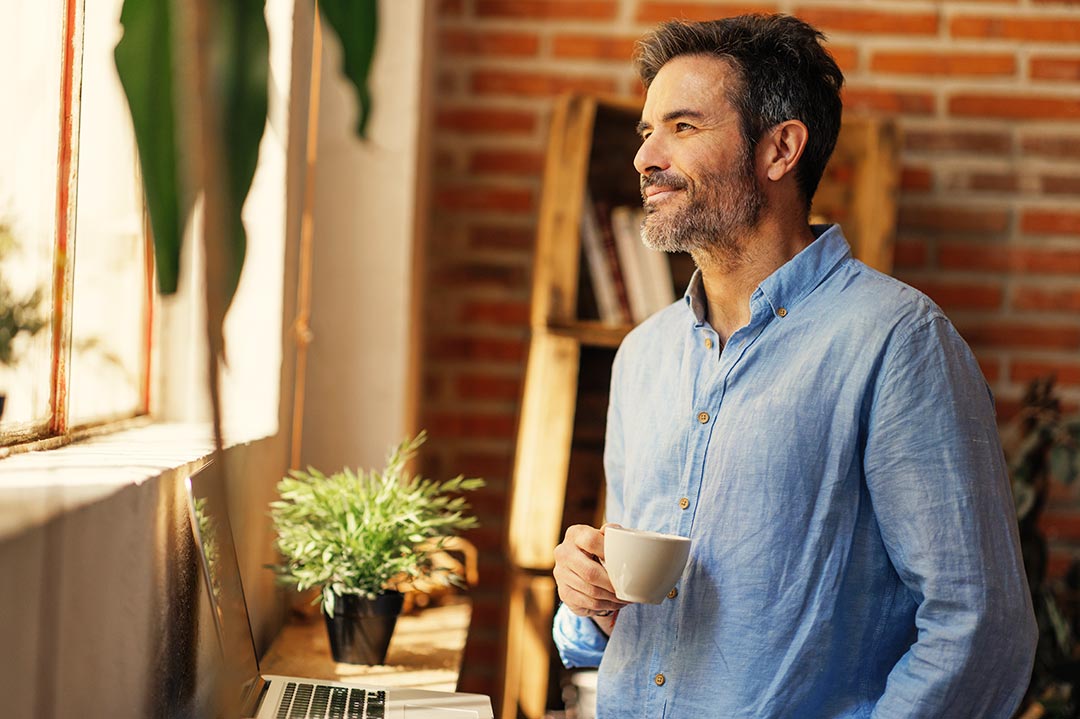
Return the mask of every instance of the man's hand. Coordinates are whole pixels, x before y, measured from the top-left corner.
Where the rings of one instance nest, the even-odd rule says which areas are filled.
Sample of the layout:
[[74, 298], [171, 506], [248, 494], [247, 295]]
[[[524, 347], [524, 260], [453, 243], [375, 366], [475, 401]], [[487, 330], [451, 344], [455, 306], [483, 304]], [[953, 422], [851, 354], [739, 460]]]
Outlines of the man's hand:
[[628, 603], [617, 599], [605, 567], [601, 563], [604, 556], [604, 528], [598, 529], [584, 525], [574, 525], [568, 529], [563, 541], [554, 549], [555, 565], [553, 574], [558, 586], [560, 600], [576, 615], [594, 617], [601, 629], [609, 634], [614, 623], [613, 614]]

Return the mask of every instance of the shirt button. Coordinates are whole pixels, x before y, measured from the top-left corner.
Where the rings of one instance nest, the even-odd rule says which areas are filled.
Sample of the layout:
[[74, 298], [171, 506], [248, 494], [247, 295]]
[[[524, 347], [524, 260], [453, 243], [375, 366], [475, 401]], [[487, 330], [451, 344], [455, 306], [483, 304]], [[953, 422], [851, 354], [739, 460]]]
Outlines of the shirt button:
[[704, 344], [707, 349], [711, 349], [713, 346], [713, 342], [711, 338], [706, 338], [704, 342]]
[[710, 416], [708, 413], [703, 411], [697, 415], [698, 421], [703, 424], [709, 423]]
[[678, 592], [677, 588], [672, 588], [667, 595], [669, 599], [674, 599], [678, 596]]
[[685, 510], [689, 507], [690, 503], [688, 498], [684, 497], [679, 500], [679, 505], [681, 509]]
[[782, 318], [786, 316], [788, 312], [787, 312], [786, 308], [782, 307], [780, 307], [777, 311], [777, 315]]
[[663, 686], [666, 681], [665, 676], [661, 673], [657, 673], [654, 679], [656, 686]]

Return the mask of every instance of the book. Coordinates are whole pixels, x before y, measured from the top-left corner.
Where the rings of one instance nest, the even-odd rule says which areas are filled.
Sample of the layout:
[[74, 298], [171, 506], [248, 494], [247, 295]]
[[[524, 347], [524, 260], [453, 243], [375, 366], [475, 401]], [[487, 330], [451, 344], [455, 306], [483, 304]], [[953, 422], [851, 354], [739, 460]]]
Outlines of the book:
[[664, 308], [676, 300], [677, 296], [673, 283], [670, 257], [668, 253], [651, 248], [645, 244], [641, 235], [644, 221], [644, 209], [640, 208], [634, 208], [632, 222], [638, 233], [639, 241], [637, 246], [642, 259], [641, 264], [646, 285], [646, 291], [650, 298], [651, 314]]
[[629, 322], [629, 318], [623, 311], [614, 275], [619, 267], [612, 267], [604, 241], [603, 232], [597, 212], [589, 192], [586, 189], [581, 216], [581, 226], [582, 250], [584, 254], [601, 321], [607, 324], [617, 325]]
[[640, 322], [675, 300], [669, 259], [666, 253], [649, 248], [642, 242], [641, 229], [644, 213], [640, 208], [622, 206], [611, 209], [611, 225], [616, 241], [634, 322]]
[[611, 207], [609, 203], [596, 199], [593, 204], [595, 210], [593, 214], [597, 220], [597, 224], [600, 229], [607, 263], [613, 282], [618, 299], [620, 323], [629, 325], [633, 320], [630, 302], [626, 287], [624, 271], [620, 263], [614, 235], [610, 220], [611, 216]]

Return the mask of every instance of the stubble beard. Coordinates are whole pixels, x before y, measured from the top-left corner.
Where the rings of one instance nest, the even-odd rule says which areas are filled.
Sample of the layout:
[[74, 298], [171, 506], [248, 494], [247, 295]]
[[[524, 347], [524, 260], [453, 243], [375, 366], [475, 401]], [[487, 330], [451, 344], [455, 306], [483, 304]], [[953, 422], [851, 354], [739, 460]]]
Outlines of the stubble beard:
[[755, 227], [766, 204], [766, 197], [756, 182], [750, 152], [746, 151], [731, 170], [706, 172], [693, 187], [681, 176], [659, 172], [641, 180], [642, 193], [648, 185], [659, 185], [681, 190], [687, 197], [678, 199], [680, 205], [669, 207], [651, 207], [645, 203], [646, 216], [642, 228], [642, 238], [647, 247], [666, 252], [687, 252], [693, 255], [707, 254], [734, 264], [743, 254], [743, 237]]

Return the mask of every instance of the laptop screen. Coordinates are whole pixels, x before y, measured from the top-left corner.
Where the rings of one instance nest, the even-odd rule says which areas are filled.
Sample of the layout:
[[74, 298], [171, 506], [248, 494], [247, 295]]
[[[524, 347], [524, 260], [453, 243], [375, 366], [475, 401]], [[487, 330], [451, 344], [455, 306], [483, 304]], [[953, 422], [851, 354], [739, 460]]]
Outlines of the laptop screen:
[[200, 622], [208, 623], [210, 627], [200, 626], [200, 675], [204, 664], [211, 662], [205, 644], [217, 644], [217, 667], [207, 667], [210, 679], [201, 675], [198, 683], [211, 692], [210, 701], [216, 699], [219, 708], [228, 710], [227, 716], [236, 716], [256, 703], [263, 684], [259, 672], [256, 655], [229, 518], [223, 479], [217, 465], [209, 461], [186, 480], [190, 520], [200, 563], [200, 576], [205, 590], [201, 595], [207, 599], [204, 610], [200, 611]]

